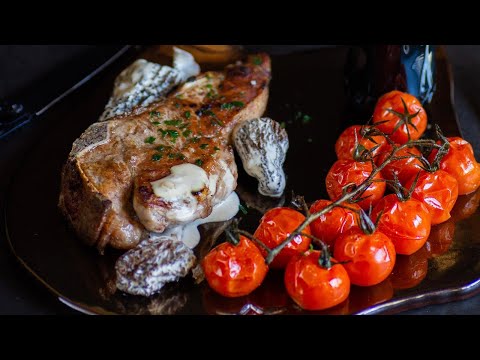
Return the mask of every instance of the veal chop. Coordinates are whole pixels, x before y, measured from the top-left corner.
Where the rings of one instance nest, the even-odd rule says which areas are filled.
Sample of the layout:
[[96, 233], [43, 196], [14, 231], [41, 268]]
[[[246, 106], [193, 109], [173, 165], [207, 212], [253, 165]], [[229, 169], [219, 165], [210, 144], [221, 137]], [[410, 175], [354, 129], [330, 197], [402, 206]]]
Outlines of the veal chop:
[[90, 245], [95, 245], [101, 252], [107, 245], [121, 249], [132, 249], [151, 231], [163, 232], [166, 228], [184, 224], [209, 215], [213, 206], [226, 198], [236, 187], [237, 172], [230, 141], [233, 128], [243, 121], [261, 116], [265, 110], [268, 98], [268, 86], [270, 78], [270, 59], [266, 54], [250, 55], [245, 62], [230, 65], [222, 72], [209, 72], [201, 74], [172, 92], [164, 99], [149, 106], [143, 111], [116, 117], [110, 120], [93, 124], [75, 141], [63, 170], [59, 206], [78, 235]]

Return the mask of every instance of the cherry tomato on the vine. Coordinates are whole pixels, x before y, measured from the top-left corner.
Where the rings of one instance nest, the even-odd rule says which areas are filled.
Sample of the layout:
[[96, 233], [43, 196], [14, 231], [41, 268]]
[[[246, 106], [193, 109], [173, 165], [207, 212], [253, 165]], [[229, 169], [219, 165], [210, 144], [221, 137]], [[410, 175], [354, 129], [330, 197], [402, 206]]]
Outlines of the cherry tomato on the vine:
[[372, 141], [368, 138], [362, 136], [364, 127], [357, 125], [353, 125], [344, 130], [339, 137], [336, 142], [335, 147], [335, 151], [338, 159], [346, 159], [353, 160], [353, 156], [355, 148], [357, 143], [362, 146], [367, 150], [370, 150], [378, 145], [377, 149], [371, 154], [374, 156], [381, 151], [381, 149], [386, 142], [385, 136], [371, 136]]
[[291, 259], [285, 271], [285, 286], [290, 297], [302, 308], [308, 310], [320, 310], [332, 307], [342, 302], [348, 297], [350, 290], [350, 282], [349, 277], [343, 265], [339, 264], [335, 264], [335, 260], [332, 258], [332, 265], [329, 269], [321, 267], [318, 263], [320, 252], [315, 250], [303, 255], [298, 255]]
[[365, 234], [359, 227], [355, 227], [336, 238], [334, 249], [334, 256], [336, 260], [343, 263], [352, 284], [362, 286], [370, 286], [375, 285], [383, 281], [390, 275], [395, 263], [396, 254], [393, 242], [385, 235], [381, 232], [377, 231], [372, 234]]
[[[264, 214], [260, 221], [260, 223], [254, 234], [254, 236], [264, 243], [268, 248], [272, 249], [281, 244], [305, 220], [305, 216], [299, 212], [293, 209], [285, 207], [272, 208]], [[296, 235], [282, 250], [275, 258], [270, 265], [273, 268], [280, 269], [285, 268], [291, 257], [299, 253], [302, 253], [309, 249], [311, 239], [306, 236]], [[308, 225], [302, 232], [306, 234], [312, 234]], [[260, 248], [264, 256], [267, 256], [266, 251]]]
[[[404, 157], [412, 155], [411, 157], [406, 158], [390, 162], [381, 171], [383, 178], [390, 180], [394, 180], [394, 174], [396, 174], [401, 184], [405, 184], [410, 178], [420, 172], [422, 164], [419, 159], [413, 156], [421, 156], [421, 152], [415, 147], [401, 149], [397, 153], [396, 151], [395, 157]], [[384, 147], [376, 160], [378, 166], [384, 162], [389, 157], [392, 150], [392, 145], [388, 144], [384, 146]]]
[[373, 115], [373, 124], [387, 121], [377, 125], [379, 130], [388, 135], [395, 143], [404, 144], [409, 140], [409, 134], [411, 140], [419, 139], [426, 129], [427, 123], [427, 116], [425, 111], [418, 99], [410, 94], [394, 90], [380, 97], [376, 104]]
[[[336, 200], [342, 196], [343, 187], [351, 183], [358, 185], [362, 183], [368, 178], [372, 171], [372, 164], [369, 162], [358, 162], [351, 160], [337, 160], [332, 166], [327, 174], [325, 181], [327, 192], [331, 200]], [[377, 181], [372, 182], [365, 192], [360, 196], [364, 199], [357, 203], [363, 210], [368, 210], [371, 204], [374, 206], [383, 197], [386, 187], [386, 185], [380, 173], [378, 173], [373, 179]]]
[[221, 244], [212, 249], [205, 257], [202, 262], [202, 265], [206, 279], [210, 287], [221, 295], [228, 297], [237, 297], [247, 295], [257, 288], [262, 282], [266, 275], [268, 270], [265, 260], [258, 248], [252, 241], [241, 235], [239, 245], [234, 245], [227, 242]]
[[[357, 224], [357, 214], [353, 211], [346, 208], [338, 207], [334, 207], [333, 209], [321, 216], [310, 224], [310, 228], [313, 235], [319, 238], [330, 246], [333, 246], [335, 239], [341, 234], [345, 232]], [[330, 201], [321, 199], [312, 204], [310, 208], [310, 213], [313, 214], [318, 212], [333, 203]], [[356, 204], [345, 203], [344, 205], [355, 210], [360, 210], [360, 207]]]
[[[439, 170], [435, 172], [422, 171], [419, 176], [416, 185], [412, 194], [412, 197], [424, 203], [427, 207], [432, 217], [431, 220], [431, 224], [434, 225], [447, 221], [451, 217], [450, 213], [458, 197], [458, 184], [456, 179], [443, 170]], [[416, 176], [412, 176], [405, 184], [405, 186], [408, 190], [412, 186]]]
[[421, 248], [425, 243], [431, 231], [431, 216], [425, 204], [413, 198], [403, 201], [399, 200], [396, 194], [390, 194], [381, 199], [379, 203], [374, 208], [371, 215], [373, 221], [377, 221], [378, 216], [382, 213], [378, 226], [378, 230], [385, 234], [391, 239], [395, 246], [396, 253], [401, 254], [408, 255], [412, 254]]
[[[440, 162], [440, 168], [454, 177], [458, 182], [458, 191], [459, 195], [463, 195], [471, 193], [480, 187], [480, 164], [476, 161], [472, 147], [467, 141], [459, 137], [450, 137], [446, 139], [450, 142], [450, 147], [447, 154], [443, 156]], [[428, 159], [431, 163], [433, 161], [438, 151], [437, 149], [433, 149]]]

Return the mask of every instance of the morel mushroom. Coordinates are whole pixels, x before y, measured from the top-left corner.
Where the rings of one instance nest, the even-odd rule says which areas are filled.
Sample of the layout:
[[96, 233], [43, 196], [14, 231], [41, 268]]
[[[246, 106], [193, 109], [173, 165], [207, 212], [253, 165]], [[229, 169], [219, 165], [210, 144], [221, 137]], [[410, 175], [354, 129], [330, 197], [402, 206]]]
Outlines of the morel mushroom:
[[121, 256], [117, 261], [115, 266], [117, 277], [116, 285], [118, 289], [127, 293], [137, 295], [149, 296], [157, 292], [166, 284], [170, 282], [177, 281], [181, 278], [187, 275], [196, 263], [196, 258], [191, 249], [190, 249], [180, 241], [170, 238], [161, 237], [152, 241], [146, 239], [135, 248], [130, 250]]
[[288, 136], [285, 130], [281, 127], [279, 123], [269, 118], [255, 118], [242, 123], [233, 131], [233, 140], [237, 151], [242, 161], [243, 166], [245, 170], [250, 176], [254, 177], [259, 181], [258, 190], [262, 195], [273, 197], [280, 197], [284, 191], [286, 182], [283, 167], [289, 145]]

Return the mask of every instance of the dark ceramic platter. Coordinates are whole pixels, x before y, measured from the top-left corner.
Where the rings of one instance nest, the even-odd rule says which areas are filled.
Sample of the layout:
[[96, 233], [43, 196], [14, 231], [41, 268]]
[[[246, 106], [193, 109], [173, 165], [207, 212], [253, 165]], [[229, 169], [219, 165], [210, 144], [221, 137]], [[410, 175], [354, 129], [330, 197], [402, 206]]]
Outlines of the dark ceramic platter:
[[[65, 98], [45, 115], [45, 129], [39, 136], [39, 141], [25, 158], [11, 185], [5, 215], [8, 237], [12, 249], [20, 262], [65, 304], [85, 313], [110, 314], [234, 314], [238, 313], [299, 314], [306, 313], [293, 304], [284, 290], [281, 273], [271, 271], [263, 285], [248, 297], [229, 299], [216, 295], [204, 283], [197, 285], [190, 279], [185, 279], [164, 289], [161, 293], [150, 298], [130, 296], [114, 291], [114, 263], [120, 252], [109, 251], [101, 257], [94, 249], [84, 246], [69, 229], [57, 208], [61, 166], [65, 160], [73, 142], [100, 114], [109, 96], [115, 76], [139, 54], [134, 48], [108, 69]], [[241, 227], [253, 232], [263, 211], [271, 207], [288, 204], [291, 190], [303, 195], [308, 202], [326, 197], [324, 179], [329, 168], [335, 159], [334, 143], [339, 133], [351, 123], [364, 123], [367, 119], [355, 118], [346, 111], [343, 83], [343, 66], [347, 49], [341, 47], [272, 56], [273, 77], [267, 115], [279, 121], [285, 121], [291, 144], [285, 166], [288, 178], [286, 196], [276, 201], [258, 196], [255, 182], [240, 169], [237, 193], [250, 210], [241, 223]], [[452, 301], [471, 296], [480, 291], [480, 213], [477, 209], [480, 199], [480, 190], [473, 194], [459, 198], [450, 221], [433, 228], [431, 238], [425, 247], [412, 256], [399, 256], [393, 275], [381, 284], [367, 288], [352, 287], [350, 298], [336, 307], [319, 313], [324, 314], [360, 314], [391, 313], [435, 303]], [[437, 51], [437, 92], [429, 109], [430, 121], [439, 123], [448, 136], [459, 135], [455, 113], [451, 99], [451, 76], [447, 61], [442, 51]], [[202, 227], [202, 244], [196, 251], [201, 256], [216, 242], [224, 240], [223, 230], [227, 223], [217, 223]], [[313, 120], [306, 124], [293, 120], [297, 111], [309, 114]]]

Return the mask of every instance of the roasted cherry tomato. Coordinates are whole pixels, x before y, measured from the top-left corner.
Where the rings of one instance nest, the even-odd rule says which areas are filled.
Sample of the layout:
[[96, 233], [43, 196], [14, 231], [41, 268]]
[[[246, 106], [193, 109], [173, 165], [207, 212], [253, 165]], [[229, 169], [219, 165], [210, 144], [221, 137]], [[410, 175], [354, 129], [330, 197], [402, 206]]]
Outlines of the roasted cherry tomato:
[[452, 218], [455, 221], [459, 221], [467, 218], [474, 214], [478, 208], [480, 204], [480, 189], [474, 192], [463, 196], [459, 196], [455, 205], [451, 212]]
[[[412, 177], [416, 175], [421, 169], [422, 164], [419, 159], [412, 156], [412, 157], [390, 162], [381, 171], [383, 179], [394, 180], [394, 174], [396, 174], [402, 185]], [[411, 155], [421, 156], [421, 152], [415, 147], [405, 148], [398, 151], [395, 156], [398, 157], [403, 157]], [[392, 150], [391, 144], [386, 144], [377, 158], [376, 162], [378, 166], [383, 163], [390, 154]]]
[[311, 251], [303, 255], [296, 255], [288, 264], [284, 275], [285, 286], [290, 297], [302, 308], [308, 310], [320, 310], [330, 308], [341, 303], [348, 297], [350, 290], [350, 281], [347, 273], [343, 265], [333, 263], [337, 262], [332, 258], [332, 266], [328, 269], [321, 267], [318, 263], [320, 251]]
[[237, 246], [227, 242], [221, 244], [212, 249], [205, 257], [202, 262], [202, 266], [208, 283], [211, 288], [220, 294], [227, 297], [237, 297], [247, 295], [257, 288], [262, 282], [268, 270], [265, 260], [258, 248], [253, 242], [245, 237], [241, 236], [239, 244]]
[[349, 297], [349, 313], [354, 314], [380, 303], [390, 300], [393, 296], [394, 292], [393, 287], [389, 278], [376, 285], [366, 287], [360, 286], [352, 286]]
[[[447, 154], [443, 156], [440, 162], [440, 168], [456, 178], [458, 182], [458, 191], [459, 195], [469, 194], [479, 188], [480, 184], [480, 164], [476, 161], [472, 147], [467, 141], [459, 137], [449, 137], [448, 140], [450, 144], [450, 147]], [[438, 150], [434, 149], [429, 156], [428, 160], [432, 163]]]
[[396, 253], [401, 254], [408, 255], [412, 254], [421, 248], [425, 243], [431, 231], [431, 216], [425, 204], [413, 198], [403, 201], [399, 200], [395, 194], [390, 194], [381, 199], [380, 202], [376, 205], [371, 214], [372, 220], [376, 221], [381, 212], [383, 212], [379, 221], [378, 230], [386, 235], [391, 239], [395, 246]]
[[[424, 203], [427, 207], [431, 215], [431, 224], [434, 225], [447, 221], [451, 217], [450, 212], [453, 208], [458, 197], [458, 184], [456, 179], [443, 170], [439, 170], [435, 172], [422, 171], [419, 176], [417, 183], [413, 192], [412, 197]], [[414, 176], [404, 184], [408, 190], [412, 186], [416, 176]]]
[[449, 249], [453, 242], [455, 231], [455, 224], [453, 220], [448, 221], [443, 223], [432, 227], [429, 237], [425, 245], [425, 248], [428, 253], [429, 258], [438, 256], [446, 253]]
[[[357, 224], [357, 215], [354, 211], [340, 207], [336, 207], [323, 215], [310, 224], [310, 228], [313, 235], [319, 238], [330, 246], [333, 246], [335, 240], [338, 236]], [[310, 208], [310, 213], [314, 214], [333, 203], [328, 200], [317, 200]], [[345, 205], [351, 208], [360, 210], [360, 207], [356, 204], [350, 204], [346, 203]]]
[[378, 145], [377, 149], [371, 154], [374, 156], [381, 151], [381, 149], [386, 142], [385, 136], [372, 136], [371, 139], [363, 137], [364, 131], [366, 128], [365, 126], [353, 125], [344, 130], [337, 140], [335, 146], [335, 151], [338, 159], [344, 159], [353, 160], [353, 154], [357, 143], [362, 146], [367, 150], [371, 150], [373, 148]]
[[[299, 212], [293, 209], [285, 207], [278, 207], [270, 210], [265, 213], [260, 221], [260, 223], [254, 234], [254, 236], [264, 243], [268, 248], [272, 249], [281, 243], [305, 220], [305, 216]], [[307, 251], [310, 245], [311, 239], [305, 236], [296, 235], [282, 250], [275, 258], [271, 264], [271, 268], [281, 269], [285, 268], [288, 262], [292, 256]], [[306, 234], [311, 234], [309, 225], [302, 231]], [[260, 248], [264, 256], [268, 254]]]
[[396, 254], [393, 242], [385, 235], [381, 232], [377, 231], [372, 234], [366, 234], [359, 227], [354, 227], [338, 237], [335, 242], [334, 251], [334, 258], [343, 263], [352, 284], [362, 286], [370, 286], [378, 284], [387, 278], [390, 274], [394, 266]]
[[426, 113], [418, 99], [412, 95], [395, 90], [385, 94], [378, 100], [374, 110], [373, 119], [373, 123], [385, 122], [377, 125], [379, 130], [388, 135], [395, 143], [404, 144], [408, 141], [410, 134], [410, 139], [414, 140], [419, 139], [426, 129], [427, 123], [427, 117]]
[[[343, 187], [348, 184], [352, 183], [359, 185], [367, 179], [372, 171], [372, 166], [370, 162], [356, 162], [352, 160], [344, 160], [337, 160], [330, 169], [325, 180], [327, 192], [331, 200], [336, 200], [342, 196]], [[373, 207], [382, 197], [385, 191], [386, 185], [383, 181], [374, 181], [362, 195], [363, 200], [357, 203], [363, 210], [368, 210], [371, 204]], [[383, 179], [380, 173], [375, 176], [374, 180], [381, 180]]]
[[428, 271], [428, 254], [424, 246], [412, 255], [398, 255], [397, 257], [395, 266], [389, 279], [391, 282], [394, 289], [409, 289], [421, 283], [426, 276]]

